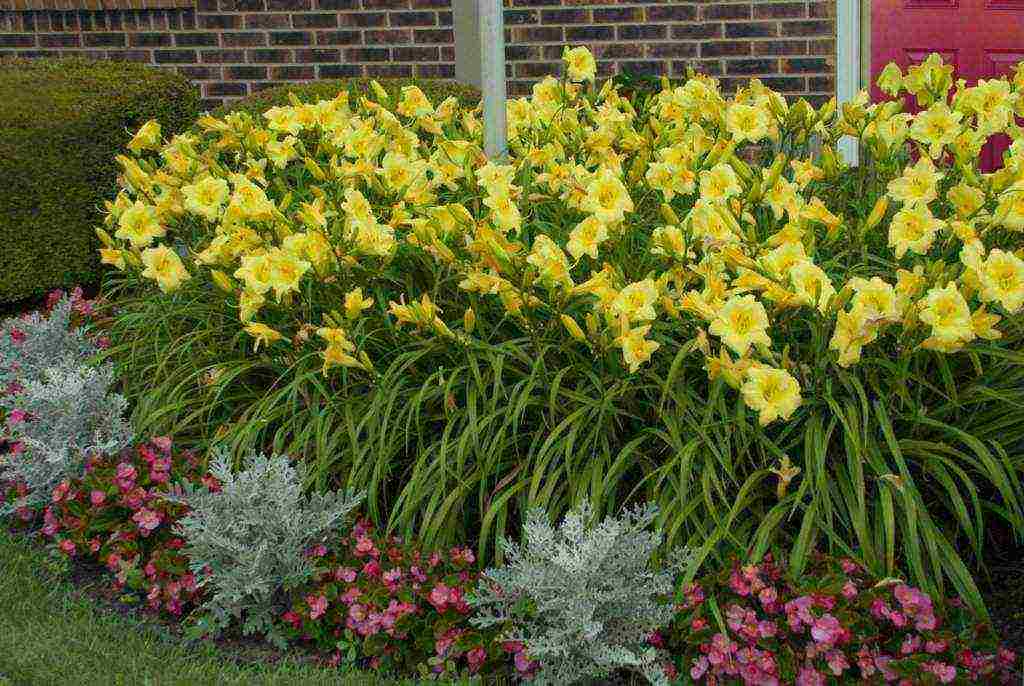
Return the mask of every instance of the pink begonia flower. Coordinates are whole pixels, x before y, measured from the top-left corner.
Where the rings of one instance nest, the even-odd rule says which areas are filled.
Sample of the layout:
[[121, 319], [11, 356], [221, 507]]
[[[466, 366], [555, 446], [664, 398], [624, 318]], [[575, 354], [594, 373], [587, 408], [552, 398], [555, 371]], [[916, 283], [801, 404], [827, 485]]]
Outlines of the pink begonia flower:
[[90, 494], [90, 501], [93, 506], [98, 507], [104, 504], [106, 497], [106, 492], [99, 490], [93, 490]]
[[746, 578], [743, 576], [738, 568], [734, 568], [730, 577], [729, 584], [733, 592], [742, 597], [750, 596], [751, 592], [751, 588]]
[[486, 650], [482, 647], [478, 646], [468, 651], [466, 655], [470, 673], [474, 673], [478, 672], [485, 662], [487, 658]]
[[921, 669], [936, 676], [941, 683], [946, 684], [951, 683], [956, 679], [957, 673], [957, 668], [946, 663], [935, 661], [930, 662], [926, 662], [921, 665]]
[[66, 539], [60, 542], [59, 547], [64, 553], [70, 556], [74, 556], [77, 551], [75, 543], [68, 539]]
[[53, 503], [58, 503], [67, 498], [70, 488], [69, 481], [63, 481], [54, 488], [51, 499]]
[[691, 623], [691, 629], [694, 631], [700, 631], [707, 627], [708, 623], [706, 619], [702, 618], [694, 618]]
[[296, 612], [289, 610], [282, 614], [282, 620], [288, 623], [295, 629], [300, 629], [302, 621], [300, 616]]
[[841, 624], [835, 617], [830, 614], [826, 613], [814, 620], [811, 629], [811, 634], [815, 641], [821, 643], [834, 644], [839, 636], [842, 628]]
[[115, 482], [123, 493], [130, 490], [135, 487], [135, 480], [137, 477], [137, 473], [134, 467], [130, 464], [122, 462], [117, 465], [116, 471]]
[[456, 563], [467, 564], [472, 564], [475, 560], [475, 556], [471, 550], [467, 547], [455, 547], [450, 552], [451, 560]]
[[403, 576], [401, 568], [396, 567], [384, 572], [382, 576], [384, 583], [391, 587], [399, 585]]
[[164, 436], [153, 438], [151, 442], [164, 453], [170, 453], [172, 446], [172, 441], [170, 437]]
[[811, 666], [804, 666], [800, 671], [795, 682], [797, 686], [826, 686], [827, 682], [824, 675]]
[[691, 680], [698, 681], [709, 669], [710, 663], [707, 657], [702, 656], [693, 661], [690, 671]]
[[922, 640], [920, 636], [912, 634], [905, 638], [900, 648], [900, 653], [903, 655], [909, 655], [916, 652], [921, 648]]
[[359, 556], [365, 556], [370, 555], [376, 551], [373, 541], [369, 537], [363, 536], [359, 536], [356, 542], [355, 553]]
[[161, 524], [162, 516], [159, 512], [145, 508], [142, 508], [132, 516], [132, 520], [135, 521], [143, 535], [147, 535]]
[[9, 412], [7, 419], [9, 424], [13, 425], [24, 422], [28, 417], [27, 413], [22, 410], [18, 409], [14, 409]]
[[316, 557], [323, 557], [327, 555], [327, 550], [326, 546], [322, 544], [317, 544], [319, 545], [312, 547], [311, 554]]
[[900, 675], [888, 667], [893, 658], [886, 655], [879, 655], [874, 658], [875, 667], [882, 673], [883, 677], [886, 681], [894, 681], [898, 679]]
[[100, 540], [98, 538], [94, 538], [89, 541], [89, 549], [91, 553], [95, 554], [100, 550], [101, 544]]
[[19, 344], [26, 339], [26, 334], [20, 330], [15, 328], [10, 331], [10, 337], [13, 344]]
[[440, 612], [444, 611], [449, 605], [451, 594], [454, 590], [442, 583], [438, 583], [430, 592], [428, 598], [429, 602]]
[[844, 653], [836, 649], [831, 649], [826, 654], [825, 658], [831, 672], [837, 676], [841, 676], [845, 670], [849, 668], [850, 664], [847, 659]]
[[340, 600], [347, 605], [351, 605], [357, 601], [361, 597], [362, 593], [359, 588], [353, 586], [340, 596]]
[[307, 596], [306, 600], [310, 608], [310, 618], [315, 620], [324, 615], [328, 605], [328, 601], [326, 597], [322, 595], [316, 596], [311, 595]]
[[351, 583], [355, 581], [357, 577], [357, 571], [348, 567], [339, 567], [334, 574], [335, 580], [340, 582]]
[[858, 594], [858, 590], [855, 584], [851, 580], [847, 580], [844, 585], [841, 592], [846, 599], [851, 600], [855, 598]]
[[931, 654], [944, 652], [948, 646], [948, 642], [944, 640], [929, 640], [925, 642], [925, 651]]
[[381, 574], [381, 568], [379, 562], [375, 558], [363, 565], [362, 572], [363, 574], [371, 578], [379, 578]]

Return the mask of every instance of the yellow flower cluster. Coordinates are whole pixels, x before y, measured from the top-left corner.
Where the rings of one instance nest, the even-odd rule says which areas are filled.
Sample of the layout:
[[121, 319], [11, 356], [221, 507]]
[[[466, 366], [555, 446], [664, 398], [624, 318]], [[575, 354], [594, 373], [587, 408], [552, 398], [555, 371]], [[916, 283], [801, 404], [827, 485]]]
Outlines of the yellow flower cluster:
[[[596, 89], [594, 58], [585, 48], [565, 49], [566, 79], [547, 78], [508, 105], [509, 158], [485, 159], [479, 110], [464, 110], [453, 98], [433, 105], [416, 86], [406, 86], [394, 104], [381, 88], [353, 103], [345, 92], [332, 100], [270, 108], [260, 120], [240, 113], [201, 118], [198, 131], [163, 141], [156, 123], [145, 124], [120, 158], [122, 191], [108, 206], [101, 260], [173, 291], [191, 278], [208, 278], [231, 297], [245, 331], [264, 347], [321, 340], [324, 373], [338, 366], [373, 372], [371, 361], [350, 334], [362, 317], [379, 317], [458, 345], [471, 345], [482, 326], [509, 326], [587, 348], [597, 360], [620, 355], [622, 373], [635, 373], [665, 346], [701, 351], [707, 374], [733, 386], [763, 424], [793, 416], [822, 361], [850, 368], [869, 350], [888, 357], [926, 350], [952, 354], [979, 340], [998, 340], [1002, 319], [1019, 315], [1024, 304], [1024, 134], [1015, 122], [1024, 114], [1024, 64], [1008, 79], [983, 80], [968, 88], [936, 54], [906, 72], [889, 64], [878, 83], [892, 99], [870, 104], [866, 93], [841, 107], [788, 101], [755, 80], [728, 98], [714, 79], [697, 75], [648, 97], [624, 98], [610, 82]], [[402, 294], [384, 274], [395, 264], [435, 264], [437, 274], [455, 275], [459, 295], [437, 303], [440, 284]], [[977, 168], [980, 149], [996, 133], [1012, 139], [1000, 170], [984, 174]], [[836, 154], [837, 141], [853, 136], [863, 148], [869, 171], [849, 170]], [[846, 182], [859, 184], [845, 203], [834, 190]], [[914, 96], [921, 112], [907, 112], [905, 93]]]

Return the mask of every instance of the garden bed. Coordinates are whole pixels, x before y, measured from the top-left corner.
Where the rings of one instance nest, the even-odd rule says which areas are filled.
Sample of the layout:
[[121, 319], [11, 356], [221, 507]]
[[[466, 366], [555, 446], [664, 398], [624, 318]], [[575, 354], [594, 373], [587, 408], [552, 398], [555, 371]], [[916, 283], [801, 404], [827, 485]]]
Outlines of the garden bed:
[[[144, 124], [130, 142], [99, 238], [109, 273], [100, 301], [55, 295], [43, 313], [5, 322], [0, 333], [0, 398], [10, 450], [3, 460], [5, 512], [40, 525], [56, 551], [83, 565], [102, 565], [115, 594], [175, 621], [187, 638], [238, 636], [313, 652], [327, 665], [399, 677], [512, 679], [562, 684], [626, 674], [655, 683], [999, 683], [1019, 676], [1019, 659], [991, 628], [1017, 634], [1016, 597], [982, 592], [1020, 573], [989, 551], [1008, 555], [1024, 540], [1024, 240], [1024, 142], [1011, 145], [1000, 172], [980, 174], [976, 149], [990, 134], [1013, 131], [1014, 112], [1024, 107], [1024, 73], [949, 94], [954, 76], [937, 55], [903, 73], [891, 65], [880, 80], [884, 103], [790, 103], [755, 81], [728, 98], [705, 76], [622, 97], [611, 83], [596, 87], [591, 54], [567, 49], [565, 71], [509, 105], [509, 159], [489, 160], [482, 154], [480, 113], [462, 92], [434, 102], [415, 84], [310, 91], [201, 117], [190, 131], [166, 139], [156, 121]], [[858, 137], [866, 163], [849, 169], [836, 152], [843, 137]], [[903, 113], [908, 93], [922, 112]]]

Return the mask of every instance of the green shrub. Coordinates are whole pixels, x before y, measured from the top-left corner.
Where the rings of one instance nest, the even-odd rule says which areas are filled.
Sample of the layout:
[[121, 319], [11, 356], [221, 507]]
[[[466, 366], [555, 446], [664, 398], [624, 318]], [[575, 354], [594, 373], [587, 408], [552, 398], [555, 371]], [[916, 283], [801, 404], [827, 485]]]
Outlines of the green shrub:
[[[342, 90], [348, 90], [354, 103], [357, 96], [367, 93], [370, 88], [371, 79], [343, 79], [341, 80], [325, 80], [302, 84], [289, 84], [264, 90], [245, 98], [227, 104], [212, 112], [213, 116], [221, 117], [227, 113], [243, 111], [254, 115], [259, 114], [274, 106], [282, 106], [290, 104], [289, 94], [294, 94], [300, 101], [309, 102], [333, 98]], [[480, 101], [480, 93], [473, 87], [450, 81], [402, 79], [386, 79], [378, 81], [393, 99], [399, 96], [402, 86], [417, 85], [432, 102], [439, 103], [449, 96], [454, 96], [465, 106], [472, 106]]]
[[97, 282], [100, 271], [93, 228], [100, 223], [102, 202], [114, 194], [117, 172], [115, 156], [123, 150], [137, 126], [149, 119], [157, 119], [168, 134], [185, 129], [195, 118], [199, 109], [199, 95], [183, 76], [126, 63], [72, 60], [0, 60], [0, 176], [4, 181], [0, 193], [0, 303], [37, 295], [55, 287]]

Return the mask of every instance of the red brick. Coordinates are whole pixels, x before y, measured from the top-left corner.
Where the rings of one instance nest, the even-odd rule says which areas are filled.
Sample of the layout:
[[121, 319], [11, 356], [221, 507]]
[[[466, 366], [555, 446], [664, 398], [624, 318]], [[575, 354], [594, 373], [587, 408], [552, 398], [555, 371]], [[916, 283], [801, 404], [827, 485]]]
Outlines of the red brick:
[[338, 22], [338, 18], [336, 14], [330, 13], [301, 13], [292, 15], [292, 26], [297, 29], [318, 28], [333, 28], [337, 26]]
[[756, 38], [773, 37], [777, 36], [777, 24], [773, 22], [730, 22], [725, 24], [725, 34], [727, 38]]
[[710, 4], [702, 7], [702, 18], [706, 20], [726, 20], [747, 19], [751, 19], [751, 7], [750, 3], [731, 3], [727, 4]]
[[775, 40], [771, 41], [757, 41], [752, 43], [754, 55], [802, 55], [807, 53], [807, 41], [801, 40]]
[[753, 7], [753, 16], [756, 19], [771, 18], [802, 18], [807, 16], [807, 8], [806, 3], [800, 2], [767, 2], [765, 3], [756, 3]]
[[368, 64], [366, 67], [366, 73], [368, 77], [375, 78], [411, 78], [412, 74], [412, 65], [400, 64]]
[[316, 45], [354, 45], [362, 41], [362, 32], [358, 31], [324, 31], [316, 33]]
[[295, 61], [302, 63], [335, 63], [340, 61], [341, 57], [341, 51], [337, 49], [311, 48], [313, 49], [297, 49], [295, 52]]
[[743, 56], [751, 54], [751, 43], [748, 41], [707, 41], [700, 43], [700, 53], [702, 57]]

